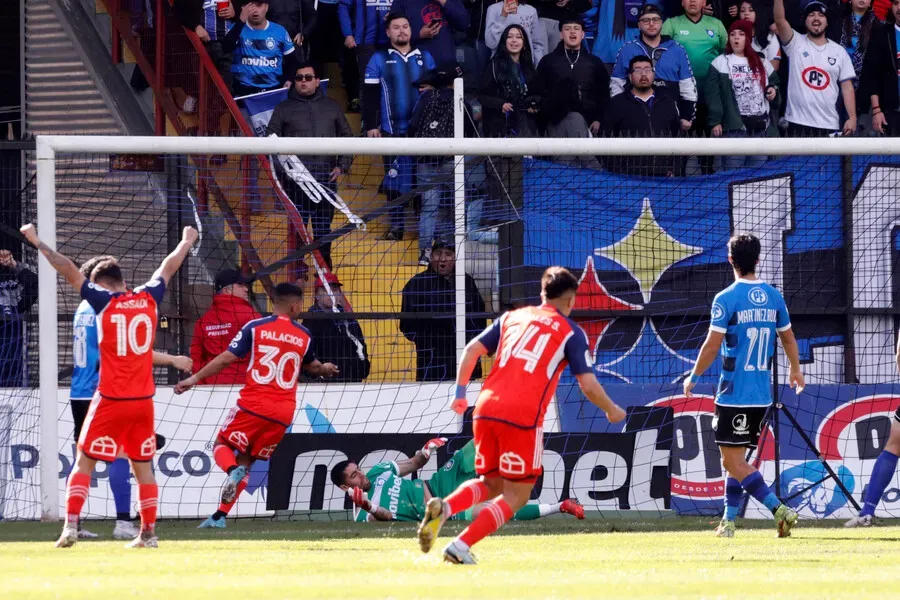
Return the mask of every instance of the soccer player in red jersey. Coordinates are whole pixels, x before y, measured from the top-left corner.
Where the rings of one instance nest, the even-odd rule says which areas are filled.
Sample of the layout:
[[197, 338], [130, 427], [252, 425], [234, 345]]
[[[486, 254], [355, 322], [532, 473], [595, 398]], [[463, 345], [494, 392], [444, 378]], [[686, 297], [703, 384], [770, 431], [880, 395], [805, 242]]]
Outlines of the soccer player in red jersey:
[[621, 422], [627, 414], [610, 399], [593, 373], [592, 360], [585, 332], [568, 317], [574, 307], [578, 280], [563, 267], [549, 267], [541, 278], [541, 305], [514, 310], [503, 315], [467, 346], [460, 361], [453, 409], [461, 414], [467, 406], [465, 391], [474, 367], [483, 354], [497, 353], [493, 367], [481, 390], [473, 415], [473, 429], [476, 448], [475, 466], [479, 479], [468, 481], [444, 499], [432, 498], [426, 506], [426, 513], [417, 533], [422, 552], [429, 552], [445, 520], [475, 505], [493, 499], [464, 531], [444, 549], [444, 560], [458, 564], [475, 564], [470, 547], [500, 528], [527, 502], [537, 478], [542, 474], [543, 422], [547, 406], [555, 393], [560, 375], [567, 363], [586, 397], [604, 412], [612, 423]]
[[100, 353], [100, 376], [98, 386], [80, 435], [76, 463], [67, 482], [65, 525], [56, 547], [70, 547], [76, 543], [79, 515], [88, 495], [92, 470], [98, 461], [112, 462], [118, 457], [128, 457], [139, 488], [141, 532], [127, 547], [156, 547], [158, 542], [155, 532], [158, 491], [151, 462], [156, 449], [153, 401], [155, 386], [153, 375], [153, 350], [159, 305], [162, 301], [167, 283], [180, 267], [199, 234], [191, 226], [184, 229], [182, 240], [174, 251], [166, 257], [148, 282], [132, 291], [127, 289], [120, 267], [115, 260], [102, 261], [93, 268], [91, 283], [72, 261], [50, 248], [39, 239], [34, 225], [28, 223], [20, 231], [47, 259], [51, 264], [88, 302], [97, 314], [97, 329]]
[[303, 290], [294, 284], [282, 283], [276, 286], [273, 295], [273, 315], [248, 322], [234, 338], [228, 348], [194, 375], [174, 386], [177, 394], [183, 393], [204, 379], [216, 374], [234, 362], [249, 355], [245, 384], [235, 406], [230, 412], [216, 438], [213, 453], [216, 464], [229, 475], [222, 489], [220, 508], [202, 524], [199, 528], [224, 528], [226, 516], [249, 481], [249, 469], [256, 460], [268, 460], [293, 420], [296, 407], [296, 389], [301, 367], [313, 376], [333, 377], [339, 371], [333, 363], [322, 363], [316, 359], [312, 346], [313, 341], [308, 330], [294, 319], [303, 311]]

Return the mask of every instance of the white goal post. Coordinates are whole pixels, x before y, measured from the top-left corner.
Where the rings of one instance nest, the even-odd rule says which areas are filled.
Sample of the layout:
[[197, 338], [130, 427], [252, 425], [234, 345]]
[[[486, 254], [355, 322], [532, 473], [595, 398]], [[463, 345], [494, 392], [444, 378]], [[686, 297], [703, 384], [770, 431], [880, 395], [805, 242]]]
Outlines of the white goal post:
[[[513, 139], [463, 139], [462, 86], [456, 85], [456, 138], [438, 142], [432, 139], [398, 138], [286, 138], [38, 136], [36, 141], [37, 223], [41, 238], [51, 247], [56, 247], [56, 159], [59, 154], [87, 153], [177, 155], [199, 154], [266, 155], [365, 155], [455, 156], [455, 235], [458, 259], [465, 259], [465, 180], [463, 156], [556, 156], [601, 155], [640, 156], [650, 154], [661, 156], [734, 155], [900, 155], [900, 138], [737, 139], [733, 138], [689, 139], [610, 139], [606, 138], [570, 139], [521, 138]], [[57, 448], [58, 388], [58, 330], [54, 325], [57, 319], [57, 274], [47, 260], [40, 258], [38, 271], [39, 283], [40, 355], [40, 438], [43, 457], [54, 456], [46, 450]], [[56, 460], [40, 460], [41, 514], [44, 520], [58, 520], [58, 476]], [[457, 353], [464, 347], [465, 269], [456, 269]]]

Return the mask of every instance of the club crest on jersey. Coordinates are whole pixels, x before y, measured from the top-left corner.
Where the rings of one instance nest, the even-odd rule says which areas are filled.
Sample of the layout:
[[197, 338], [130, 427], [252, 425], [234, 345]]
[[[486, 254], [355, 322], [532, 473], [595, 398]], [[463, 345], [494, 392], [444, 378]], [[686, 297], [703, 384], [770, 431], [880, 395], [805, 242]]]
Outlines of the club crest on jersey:
[[828, 61], [830, 65], [834, 66], [836, 64], [837, 60], [836, 58], [832, 57], [828, 57]]
[[746, 414], [736, 414], [732, 421], [733, 430], [736, 435], [749, 435], [749, 428], [748, 419]]
[[766, 292], [761, 288], [758, 287], [751, 290], [748, 295], [749, 300], [755, 305], [759, 306], [763, 306], [767, 303], [768, 299]]
[[723, 307], [718, 303], [714, 303], [712, 307], [711, 316], [712, 320], [716, 321], [721, 319], [725, 316], [725, 311]]
[[275, 40], [270, 37], [266, 39], [266, 46], [269, 50], [273, 50], [275, 47]]
[[826, 71], [815, 66], [810, 66], [803, 70], [801, 74], [801, 78], [805, 85], [817, 91], [825, 90], [830, 84], [830, 76]]
[[443, 470], [447, 471], [451, 470], [454, 464], [454, 460], [452, 458], [450, 459], [449, 459], [445, 465], [444, 464]]
[[714, 37], [715, 34], [713, 30], [709, 29], [705, 31], [710, 38]]
[[117, 445], [114, 439], [108, 436], [103, 436], [92, 441], [89, 449], [90, 453], [99, 457], [110, 458], [115, 458], [117, 455]]

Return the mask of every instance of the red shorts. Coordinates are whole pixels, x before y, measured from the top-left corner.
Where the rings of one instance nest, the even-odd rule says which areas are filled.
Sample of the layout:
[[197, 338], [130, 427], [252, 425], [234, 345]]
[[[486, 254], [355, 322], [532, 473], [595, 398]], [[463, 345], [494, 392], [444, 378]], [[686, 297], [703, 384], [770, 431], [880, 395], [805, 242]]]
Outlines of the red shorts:
[[284, 436], [286, 429], [285, 425], [255, 415], [235, 406], [230, 412], [217, 436], [217, 441], [241, 453], [260, 460], [268, 460]]
[[475, 468], [479, 476], [499, 476], [508, 480], [533, 484], [542, 473], [543, 435], [542, 428], [523, 429], [498, 421], [482, 418], [473, 420], [474, 441], [476, 449]]
[[111, 400], [95, 395], [90, 405], [77, 445], [85, 455], [94, 460], [110, 462], [119, 457], [126, 457], [137, 462], [147, 462], [151, 460], [156, 450], [156, 436], [154, 428], [154, 407], [152, 399], [124, 401]]

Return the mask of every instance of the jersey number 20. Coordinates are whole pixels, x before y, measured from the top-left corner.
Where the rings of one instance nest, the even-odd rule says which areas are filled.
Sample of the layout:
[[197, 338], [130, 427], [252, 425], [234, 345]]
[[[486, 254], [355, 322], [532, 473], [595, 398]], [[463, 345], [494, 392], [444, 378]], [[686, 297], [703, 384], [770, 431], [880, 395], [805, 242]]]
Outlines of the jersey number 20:
[[549, 341], [551, 334], [546, 333], [537, 337], [530, 349], [528, 347], [540, 330], [538, 326], [531, 324], [519, 335], [520, 326], [516, 326], [509, 334], [509, 343], [504, 345], [500, 359], [499, 367], [504, 367], [508, 362], [511, 356], [525, 361], [523, 368], [527, 373], [533, 373]]
[[[744, 371], [754, 371], [758, 370], [763, 371], [768, 369], [768, 351], [770, 342], [771, 330], [768, 328], [749, 328], [746, 332], [749, 339], [749, 346], [744, 367]], [[756, 365], [751, 364], [755, 354], [756, 356]]]

